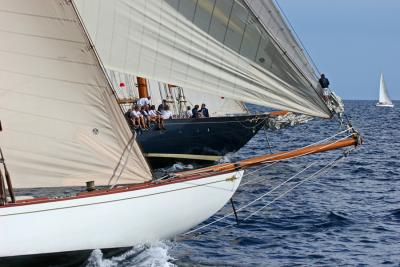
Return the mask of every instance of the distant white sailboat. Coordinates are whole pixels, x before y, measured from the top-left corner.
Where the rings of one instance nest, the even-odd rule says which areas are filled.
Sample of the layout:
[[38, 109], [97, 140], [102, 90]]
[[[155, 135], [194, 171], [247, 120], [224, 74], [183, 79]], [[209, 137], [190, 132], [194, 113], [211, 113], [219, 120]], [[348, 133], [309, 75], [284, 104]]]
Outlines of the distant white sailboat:
[[376, 105], [376, 106], [383, 107], [394, 107], [394, 105], [390, 99], [385, 85], [383, 74], [381, 74], [380, 81], [379, 101]]

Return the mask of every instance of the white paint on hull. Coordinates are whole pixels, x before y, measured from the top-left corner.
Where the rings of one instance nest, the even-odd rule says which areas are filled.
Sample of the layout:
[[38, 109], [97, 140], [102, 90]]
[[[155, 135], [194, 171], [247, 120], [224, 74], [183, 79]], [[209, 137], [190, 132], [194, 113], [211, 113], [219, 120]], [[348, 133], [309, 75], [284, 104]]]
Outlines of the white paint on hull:
[[[244, 171], [239, 171], [231, 173], [138, 190], [83, 198], [13, 207], [0, 208], [0, 226], [1, 232], [0, 257], [25, 255], [104, 248], [110, 248], [127, 247], [154, 241], [171, 238], [192, 228], [212, 216], [227, 203], [239, 186]], [[233, 175], [237, 178], [232, 180]]]
[[394, 106], [394, 104], [385, 104], [377, 103], [376, 106], [379, 107], [389, 107], [393, 108]]

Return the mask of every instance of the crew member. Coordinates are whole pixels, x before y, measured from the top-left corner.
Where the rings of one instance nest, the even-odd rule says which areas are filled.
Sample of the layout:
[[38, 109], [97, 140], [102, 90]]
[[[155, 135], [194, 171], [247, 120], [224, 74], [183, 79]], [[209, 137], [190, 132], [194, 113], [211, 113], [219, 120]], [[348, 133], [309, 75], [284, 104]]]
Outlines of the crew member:
[[321, 74], [321, 76], [319, 80], [319, 82], [323, 90], [323, 96], [325, 100], [325, 101], [329, 101], [330, 92], [329, 89], [329, 84], [330, 84], [328, 79], [326, 78], [324, 74]]
[[205, 104], [203, 103], [201, 106], [200, 112], [202, 115], [202, 117], [206, 117], [207, 119], [209, 117], [209, 113], [208, 109], [207, 109]]

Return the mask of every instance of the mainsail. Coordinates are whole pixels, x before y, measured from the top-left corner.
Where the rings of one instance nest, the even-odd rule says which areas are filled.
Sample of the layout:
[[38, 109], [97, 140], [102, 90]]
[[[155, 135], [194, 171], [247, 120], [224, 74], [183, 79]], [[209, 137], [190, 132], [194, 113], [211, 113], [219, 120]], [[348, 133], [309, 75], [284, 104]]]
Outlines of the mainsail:
[[112, 70], [124, 73], [132, 73], [143, 77], [181, 86], [187, 90], [196, 90], [240, 101], [262, 105], [278, 109], [283, 109], [325, 118], [330, 117], [331, 113], [317, 91], [316, 81], [307, 70], [305, 75], [294, 62], [288, 59], [287, 52], [281, 48], [269, 31], [265, 28], [248, 6], [243, 0], [201, 0], [181, 0], [101, 0], [97, 1], [83, 0], [75, 0], [92, 39], [106, 67]]
[[386, 86], [384, 80], [383, 74], [381, 74], [380, 81], [379, 101], [380, 104], [392, 105], [392, 101], [391, 101], [387, 91]]
[[151, 173], [122, 115], [107, 79], [77, 15], [70, 1], [58, 0], [25, 1], [20, 0], [2, 1], [0, 13], [0, 56], [0, 114], [3, 130], [0, 134], [0, 144], [15, 187], [85, 186], [83, 182], [93, 180], [98, 184], [107, 184], [110, 178], [118, 179], [123, 183], [142, 182], [151, 179]]

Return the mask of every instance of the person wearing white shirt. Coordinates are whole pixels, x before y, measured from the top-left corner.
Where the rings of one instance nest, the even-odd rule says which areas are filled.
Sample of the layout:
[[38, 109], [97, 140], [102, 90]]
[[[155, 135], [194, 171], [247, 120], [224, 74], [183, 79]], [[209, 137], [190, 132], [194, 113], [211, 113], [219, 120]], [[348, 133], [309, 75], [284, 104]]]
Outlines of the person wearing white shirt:
[[192, 118], [193, 114], [191, 110], [191, 107], [189, 106], [187, 106], [187, 110], [185, 116], [187, 118]]
[[144, 118], [139, 109], [139, 106], [135, 106], [131, 113], [131, 119], [134, 121], [135, 125], [139, 126], [139, 127], [144, 130], [149, 128], [145, 125]]
[[169, 107], [167, 104], [164, 109], [164, 110], [161, 111], [161, 116], [163, 120], [172, 119], [172, 114], [170, 110], [169, 111]]
[[164, 126], [164, 122], [163, 118], [159, 115], [155, 109], [155, 107], [153, 104], [148, 111], [149, 117], [150, 115], [150, 120], [157, 123], [157, 129], [161, 129], [166, 130], [166, 128]]
[[147, 96], [149, 97], [140, 98], [137, 102], [138, 105], [142, 107], [146, 105], [150, 105], [151, 96]]

